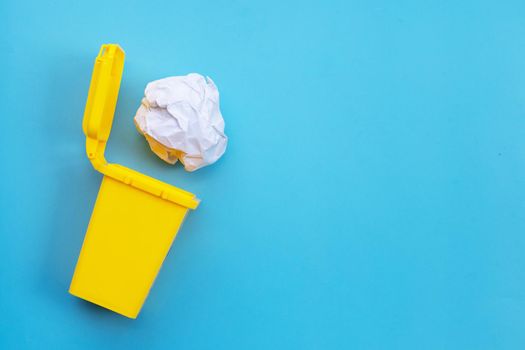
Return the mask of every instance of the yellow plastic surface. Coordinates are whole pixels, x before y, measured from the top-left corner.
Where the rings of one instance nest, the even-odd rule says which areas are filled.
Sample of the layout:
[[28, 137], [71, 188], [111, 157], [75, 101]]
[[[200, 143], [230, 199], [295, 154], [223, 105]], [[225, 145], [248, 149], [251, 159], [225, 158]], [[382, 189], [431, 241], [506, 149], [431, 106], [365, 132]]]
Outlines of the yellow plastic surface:
[[114, 44], [108, 44], [102, 46], [95, 63], [83, 121], [83, 129], [86, 136], [86, 147], [87, 155], [95, 169], [105, 175], [103, 179], [71, 284], [69, 293], [131, 318], [136, 318], [142, 306], [188, 210], [197, 208], [199, 200], [192, 194], [120, 165], [106, 163], [104, 152], [111, 129], [123, 68], [125, 54], [119, 46]]

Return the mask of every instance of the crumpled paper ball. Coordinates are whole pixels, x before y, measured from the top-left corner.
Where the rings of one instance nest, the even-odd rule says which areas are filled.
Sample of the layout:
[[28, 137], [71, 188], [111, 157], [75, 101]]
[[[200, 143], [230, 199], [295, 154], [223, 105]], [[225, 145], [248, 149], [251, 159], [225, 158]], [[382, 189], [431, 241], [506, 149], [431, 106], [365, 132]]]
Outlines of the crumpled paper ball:
[[195, 73], [184, 76], [174, 76], [150, 82], [146, 87], [145, 94], [134, 118], [135, 124], [140, 133], [144, 135], [148, 142], [151, 149], [155, 154], [168, 163], [173, 164], [180, 160], [187, 171], [193, 171], [215, 162], [224, 154], [228, 139], [224, 132], [224, 121], [220, 111], [218, 90], [212, 79]]

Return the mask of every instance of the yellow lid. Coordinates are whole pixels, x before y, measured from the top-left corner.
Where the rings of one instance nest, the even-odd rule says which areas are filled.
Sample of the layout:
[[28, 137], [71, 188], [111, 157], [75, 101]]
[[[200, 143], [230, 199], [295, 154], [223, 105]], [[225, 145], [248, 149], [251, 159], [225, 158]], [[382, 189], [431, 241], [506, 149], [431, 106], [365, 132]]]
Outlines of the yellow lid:
[[110, 134], [113, 119], [123, 70], [125, 54], [121, 47], [116, 44], [103, 44], [96, 58], [83, 119], [83, 130], [86, 137], [86, 147], [87, 155], [95, 169], [107, 176], [111, 177], [126, 184], [191, 209], [195, 209], [199, 203], [195, 195], [117, 164], [108, 164], [104, 156], [105, 147]]

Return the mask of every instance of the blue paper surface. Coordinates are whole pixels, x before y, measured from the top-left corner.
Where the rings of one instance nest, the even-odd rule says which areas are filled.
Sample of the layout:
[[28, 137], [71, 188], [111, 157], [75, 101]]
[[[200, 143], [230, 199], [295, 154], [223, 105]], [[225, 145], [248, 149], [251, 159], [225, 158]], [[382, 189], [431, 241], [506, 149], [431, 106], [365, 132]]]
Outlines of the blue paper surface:
[[[1, 180], [0, 185], [0, 349], [525, 349], [525, 2], [521, 1], [110, 1], [3, 1], [0, 5]], [[101, 43], [118, 42], [127, 54], [118, 105], [106, 156], [111, 160], [198, 194], [203, 204], [188, 216], [137, 320], [130, 320], [70, 296], [67, 291], [101, 180], [86, 158], [81, 122], [94, 59]], [[219, 88], [230, 148], [216, 164], [193, 173], [165, 164], [150, 151], [145, 140], [136, 131], [132, 120], [147, 81], [194, 72], [211, 76]]]

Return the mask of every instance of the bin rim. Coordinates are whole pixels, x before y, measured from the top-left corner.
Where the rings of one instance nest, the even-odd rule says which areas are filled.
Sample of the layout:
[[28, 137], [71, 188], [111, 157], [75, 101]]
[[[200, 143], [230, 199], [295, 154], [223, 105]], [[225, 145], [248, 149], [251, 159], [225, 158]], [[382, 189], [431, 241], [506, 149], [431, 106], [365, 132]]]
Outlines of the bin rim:
[[86, 153], [94, 168], [103, 174], [138, 189], [191, 209], [195, 209], [201, 201], [193, 194], [118, 164], [111, 164], [106, 161], [104, 153], [110, 133], [115, 111], [123, 70], [125, 54], [123, 49], [117, 44], [103, 44], [95, 60], [82, 126], [86, 139]]

